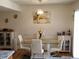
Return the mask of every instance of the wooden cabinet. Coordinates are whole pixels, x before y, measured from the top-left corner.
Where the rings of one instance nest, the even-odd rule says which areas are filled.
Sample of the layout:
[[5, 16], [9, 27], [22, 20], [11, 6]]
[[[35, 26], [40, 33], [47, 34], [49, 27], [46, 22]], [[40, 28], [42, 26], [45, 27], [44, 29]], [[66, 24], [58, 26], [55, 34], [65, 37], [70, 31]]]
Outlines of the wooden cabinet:
[[13, 48], [14, 38], [14, 32], [7, 32], [3, 31], [5, 32], [0, 32], [0, 48]]
[[58, 40], [59, 39], [63, 40], [62, 50], [67, 52], [71, 52], [71, 36], [69, 35], [60, 35], [62, 36], [58, 36]]

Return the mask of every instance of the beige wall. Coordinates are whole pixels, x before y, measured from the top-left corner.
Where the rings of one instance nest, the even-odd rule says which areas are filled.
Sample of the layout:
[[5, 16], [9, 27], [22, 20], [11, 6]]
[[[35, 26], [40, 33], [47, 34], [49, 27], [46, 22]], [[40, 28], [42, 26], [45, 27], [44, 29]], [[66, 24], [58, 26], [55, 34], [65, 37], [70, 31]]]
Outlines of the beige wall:
[[[43, 29], [45, 36], [45, 37], [49, 37], [49, 36], [53, 38], [54, 37], [56, 36], [57, 32], [66, 31], [70, 29], [72, 30], [73, 28], [73, 10], [70, 5], [48, 5], [44, 6], [40, 5], [42, 6], [22, 6], [22, 9], [21, 13], [18, 13], [19, 17], [16, 19], [12, 18], [14, 17], [12, 16], [18, 12], [10, 12], [6, 13], [8, 12], [4, 13], [2, 12], [1, 14], [0, 12], [1, 16], [0, 23], [1, 21], [0, 26], [0, 27], [4, 27], [5, 28], [6, 27], [13, 28], [16, 32], [21, 33], [24, 35], [32, 35], [41, 28]], [[50, 23], [48, 24], [34, 24], [33, 21], [33, 12], [37, 9], [39, 9], [40, 8], [49, 12], [50, 18]], [[4, 21], [5, 18], [8, 18], [9, 19], [9, 23], [5, 24]]]
[[[44, 5], [38, 6], [40, 5], [36, 6], [32, 6], [26, 5], [28, 6], [21, 6], [22, 11], [20, 13], [16, 12], [0, 12], [0, 28], [11, 28], [15, 30], [16, 37], [17, 39], [17, 35], [21, 33], [24, 37], [29, 36], [33, 36], [33, 34], [41, 28], [42, 29], [44, 33], [44, 37], [55, 39], [57, 38], [57, 32], [66, 31], [70, 29], [73, 30], [73, 10], [71, 5]], [[33, 12], [37, 9], [42, 9], [48, 11], [50, 16], [50, 23], [48, 24], [34, 24], [33, 21]], [[13, 18], [14, 13], [15, 14], [18, 14], [18, 18], [16, 19]], [[4, 22], [6, 17], [7, 18], [9, 19], [9, 22], [7, 23]]]
[[79, 0], [77, 0], [74, 4], [74, 10], [79, 10]]

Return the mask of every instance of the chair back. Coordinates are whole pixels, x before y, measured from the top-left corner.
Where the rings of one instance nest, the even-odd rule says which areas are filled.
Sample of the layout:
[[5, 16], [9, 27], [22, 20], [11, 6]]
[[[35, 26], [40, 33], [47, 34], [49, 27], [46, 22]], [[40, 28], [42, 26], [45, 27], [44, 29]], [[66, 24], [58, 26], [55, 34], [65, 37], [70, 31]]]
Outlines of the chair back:
[[22, 46], [23, 39], [21, 34], [19, 34], [18, 37], [20, 45], [21, 48]]
[[19, 41], [22, 42], [23, 40], [22, 35], [20, 33], [18, 36]]
[[32, 43], [31, 47], [32, 51], [31, 49], [32, 53], [38, 53], [38, 54], [42, 53], [42, 40], [38, 39], [32, 39]]
[[58, 37], [58, 44], [59, 42], [58, 46], [60, 49], [61, 51], [63, 49], [63, 45], [64, 39], [63, 39], [60, 37]]

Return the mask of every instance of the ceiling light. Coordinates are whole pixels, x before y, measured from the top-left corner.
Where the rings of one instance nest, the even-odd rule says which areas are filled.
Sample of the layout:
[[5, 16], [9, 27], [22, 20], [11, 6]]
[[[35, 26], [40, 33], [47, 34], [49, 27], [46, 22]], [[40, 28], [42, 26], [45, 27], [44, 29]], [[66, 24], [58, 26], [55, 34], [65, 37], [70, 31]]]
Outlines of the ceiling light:
[[37, 0], [40, 2], [42, 2], [42, 0]]

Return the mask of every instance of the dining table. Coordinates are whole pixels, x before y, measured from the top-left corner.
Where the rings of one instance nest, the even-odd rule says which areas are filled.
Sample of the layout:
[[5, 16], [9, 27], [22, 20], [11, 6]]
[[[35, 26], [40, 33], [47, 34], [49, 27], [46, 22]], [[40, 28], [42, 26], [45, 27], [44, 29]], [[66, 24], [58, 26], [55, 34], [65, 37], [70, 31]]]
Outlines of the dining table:
[[13, 50], [0, 50], [0, 59], [13, 59], [12, 55], [13, 55], [15, 51]]

